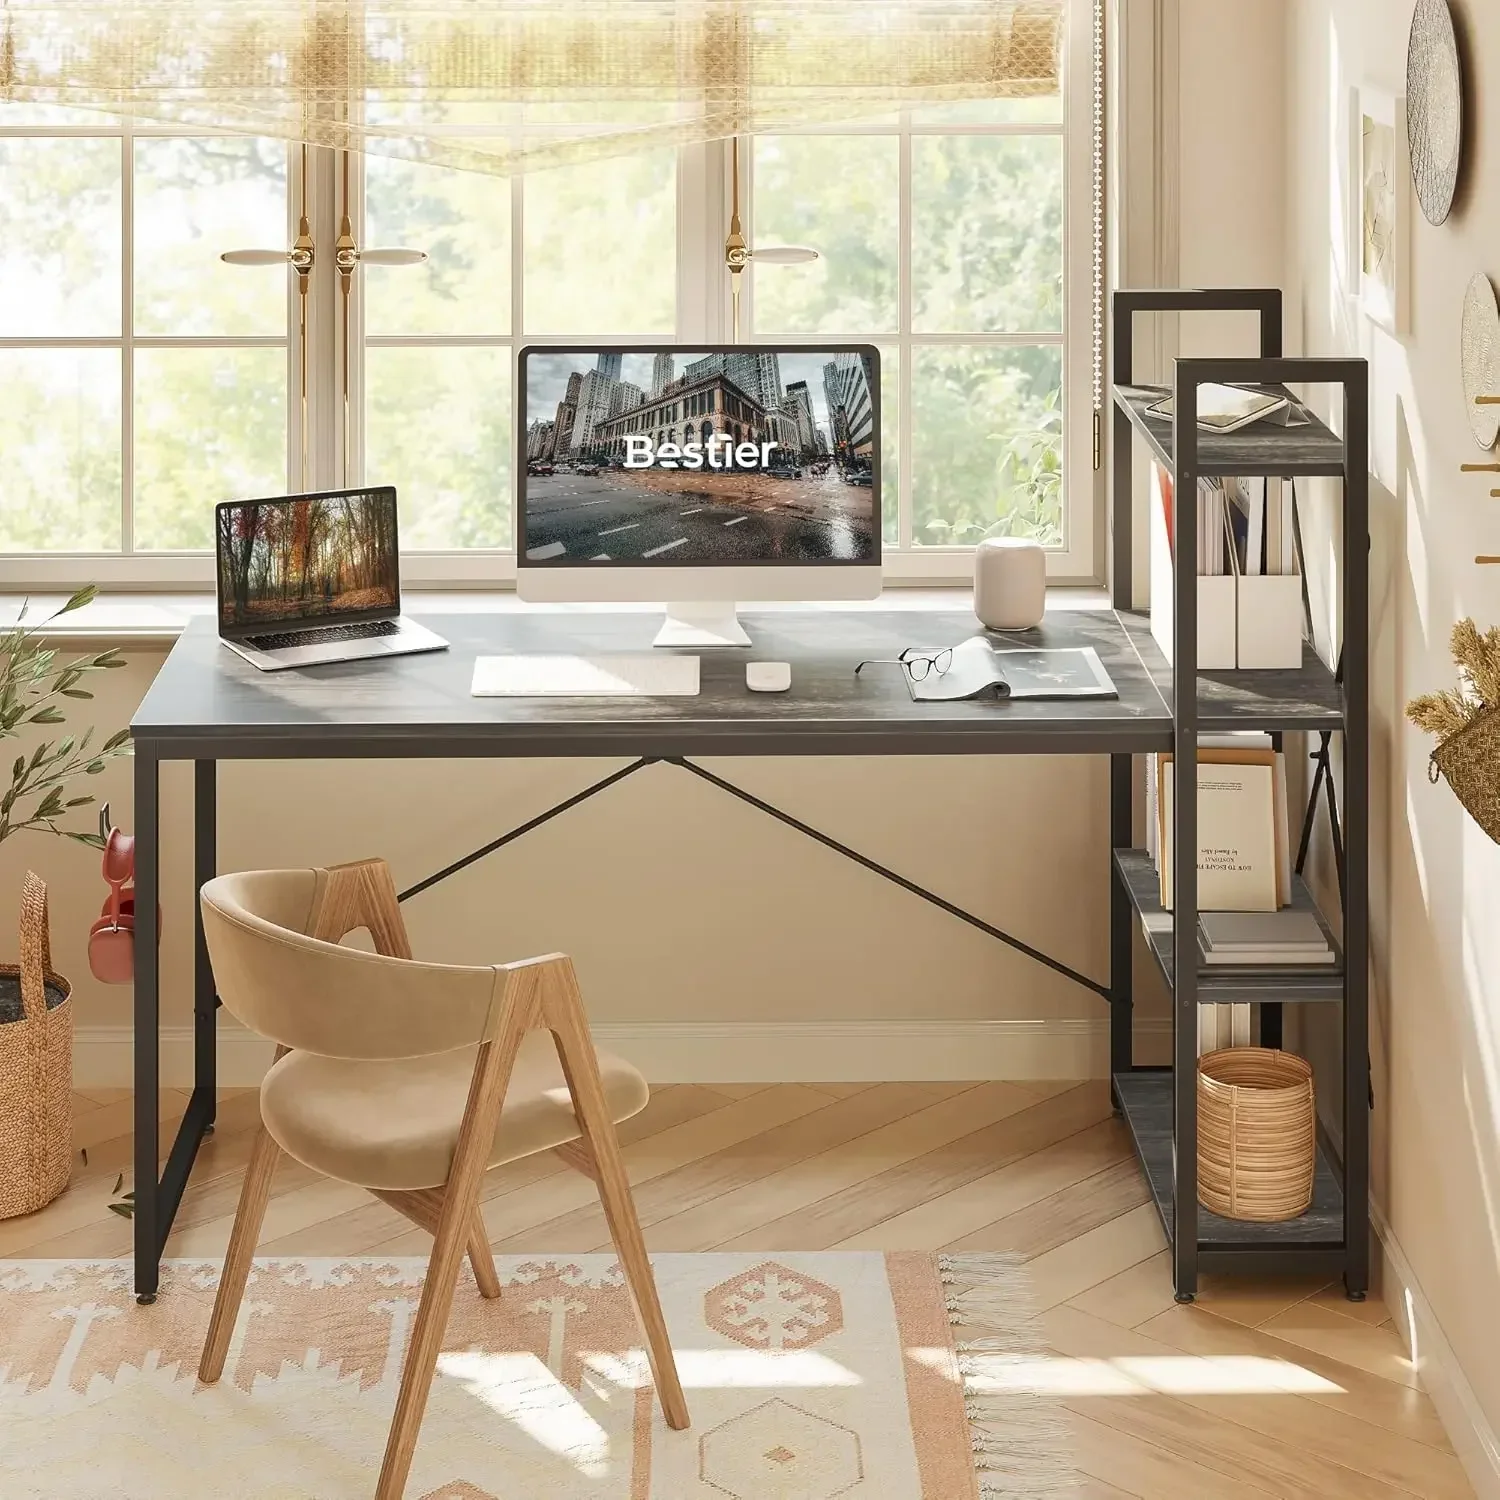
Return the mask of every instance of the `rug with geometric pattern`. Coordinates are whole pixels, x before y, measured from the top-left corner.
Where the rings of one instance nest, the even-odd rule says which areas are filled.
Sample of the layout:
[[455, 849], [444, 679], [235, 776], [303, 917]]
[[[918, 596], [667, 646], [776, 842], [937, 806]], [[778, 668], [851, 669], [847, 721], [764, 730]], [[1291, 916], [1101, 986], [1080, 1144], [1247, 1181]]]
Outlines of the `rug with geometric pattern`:
[[[657, 1408], [628, 1292], [613, 1256], [498, 1256], [502, 1299], [481, 1300], [464, 1269], [406, 1494], [413, 1500], [1040, 1500], [1074, 1490], [1067, 1425], [1048, 1399], [1027, 1386], [1027, 1371], [1044, 1348], [1028, 1299], [1024, 1266], [1006, 1255], [826, 1253], [657, 1255], [652, 1261], [693, 1422], [689, 1432], [669, 1431]], [[6, 1500], [368, 1500], [374, 1485], [426, 1263], [423, 1259], [257, 1260], [220, 1384], [203, 1388], [195, 1372], [219, 1271], [215, 1263], [167, 1261], [155, 1304], [135, 1304], [129, 1262], [0, 1261], [0, 1495]]]

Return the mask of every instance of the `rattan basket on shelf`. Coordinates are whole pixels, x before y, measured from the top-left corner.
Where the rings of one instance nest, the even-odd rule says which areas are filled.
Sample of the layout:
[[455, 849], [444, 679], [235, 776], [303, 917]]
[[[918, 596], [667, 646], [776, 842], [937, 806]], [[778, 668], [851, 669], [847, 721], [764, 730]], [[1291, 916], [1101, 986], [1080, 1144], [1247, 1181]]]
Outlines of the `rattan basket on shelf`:
[[1500, 843], [1500, 709], [1486, 708], [1477, 714], [1469, 724], [1444, 738], [1430, 756], [1430, 778], [1435, 782], [1440, 771], [1463, 807], [1492, 839]]
[[20, 907], [20, 964], [0, 966], [0, 984], [19, 991], [18, 1016], [0, 1027], [0, 1220], [32, 1212], [46, 1205], [68, 1186], [72, 1155], [72, 1063], [73, 1019], [69, 984], [51, 966], [46, 887], [37, 875], [27, 873]]
[[1198, 1196], [1203, 1205], [1226, 1218], [1275, 1223], [1301, 1216], [1311, 1204], [1315, 1161], [1315, 1113], [1312, 1069], [1302, 1057], [1274, 1049], [1239, 1047], [1206, 1053], [1198, 1061]]

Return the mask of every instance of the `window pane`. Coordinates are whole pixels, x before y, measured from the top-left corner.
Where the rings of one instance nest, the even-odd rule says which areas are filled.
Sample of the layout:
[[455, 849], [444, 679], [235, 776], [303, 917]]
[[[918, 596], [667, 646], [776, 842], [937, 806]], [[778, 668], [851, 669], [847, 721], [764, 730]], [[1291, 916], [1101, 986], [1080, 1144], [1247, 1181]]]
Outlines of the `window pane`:
[[251, 267], [225, 265], [218, 257], [227, 249], [283, 249], [288, 243], [286, 197], [286, 144], [262, 139], [143, 139], [135, 142], [134, 322], [137, 333], [152, 335], [285, 336], [288, 270], [283, 266]]
[[425, 249], [429, 259], [419, 266], [365, 266], [366, 330], [372, 334], [506, 333], [510, 324], [511, 185], [509, 180], [375, 156], [365, 158], [366, 244], [376, 248]]
[[1026, 536], [1054, 546], [1062, 542], [1061, 417], [1062, 350], [1059, 345], [1014, 347], [919, 347], [913, 351], [913, 541], [915, 545], [972, 544], [990, 535]]
[[401, 540], [404, 549], [511, 548], [512, 352], [505, 347], [374, 348], [366, 354], [365, 474], [369, 483], [396, 485], [401, 509]]
[[286, 352], [280, 348], [218, 349], [138, 349], [135, 358], [135, 544], [141, 550], [209, 549], [214, 505], [222, 501], [278, 494], [286, 489]]
[[893, 136], [769, 136], [756, 138], [753, 245], [803, 244], [820, 251], [820, 260], [806, 265], [763, 265], [755, 271], [755, 326], [758, 333], [860, 333], [896, 330], [898, 286], [898, 142]]
[[607, 335], [672, 335], [675, 330], [676, 224], [676, 152], [661, 151], [536, 173], [525, 178], [525, 326], [528, 333]]
[[122, 143], [117, 139], [0, 137], [0, 336], [118, 336], [121, 331]]
[[117, 349], [66, 350], [0, 349], [0, 474], [0, 551], [119, 549], [122, 482], [121, 437], [121, 357]]
[[917, 137], [913, 141], [912, 276], [914, 329], [923, 332], [1052, 332], [1061, 330], [1063, 160], [1060, 136]]

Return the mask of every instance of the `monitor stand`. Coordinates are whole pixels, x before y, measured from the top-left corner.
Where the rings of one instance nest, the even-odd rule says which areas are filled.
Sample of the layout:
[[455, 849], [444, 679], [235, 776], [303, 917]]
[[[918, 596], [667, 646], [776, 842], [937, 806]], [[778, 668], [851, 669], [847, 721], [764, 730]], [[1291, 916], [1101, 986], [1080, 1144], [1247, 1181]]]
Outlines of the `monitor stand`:
[[735, 604], [731, 601], [713, 601], [701, 603], [674, 603], [666, 605], [666, 619], [653, 642], [654, 647], [696, 648], [707, 647], [748, 647], [752, 642], [737, 618]]

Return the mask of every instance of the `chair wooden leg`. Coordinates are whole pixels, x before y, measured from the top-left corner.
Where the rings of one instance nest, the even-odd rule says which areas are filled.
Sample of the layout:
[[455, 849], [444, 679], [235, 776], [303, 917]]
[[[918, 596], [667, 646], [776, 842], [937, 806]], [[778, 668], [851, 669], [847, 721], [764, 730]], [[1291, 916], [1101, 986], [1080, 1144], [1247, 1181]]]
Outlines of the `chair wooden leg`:
[[482, 1213], [476, 1208], [473, 1213], [468, 1243], [468, 1256], [480, 1296], [486, 1299], [498, 1299], [501, 1295], [501, 1287]]
[[678, 1431], [690, 1427], [690, 1419], [643, 1237], [604, 1090], [571, 963], [565, 960], [549, 961], [542, 999], [543, 1016], [557, 1040], [559, 1057], [588, 1150], [610, 1234], [633, 1297], [646, 1342], [648, 1358], [658, 1396], [668, 1426]]
[[281, 1148], [262, 1125], [256, 1137], [245, 1176], [199, 1368], [199, 1380], [210, 1385], [221, 1377], [257, 1244]]
[[689, 1428], [690, 1419], [646, 1247], [613, 1126], [606, 1118], [605, 1128], [590, 1127], [589, 1140], [595, 1159], [599, 1194], [611, 1237], [633, 1296], [646, 1341], [651, 1372], [667, 1424], [676, 1431]]
[[421, 1298], [406, 1355], [400, 1387], [374, 1500], [402, 1500], [455, 1290], [459, 1264], [470, 1245], [477, 1209], [479, 1189], [518, 1048], [535, 1015], [537, 986], [535, 974], [508, 972], [497, 1009], [500, 1022], [495, 1039], [481, 1043], [449, 1178], [443, 1190], [443, 1204]]

